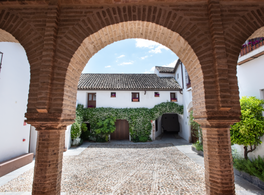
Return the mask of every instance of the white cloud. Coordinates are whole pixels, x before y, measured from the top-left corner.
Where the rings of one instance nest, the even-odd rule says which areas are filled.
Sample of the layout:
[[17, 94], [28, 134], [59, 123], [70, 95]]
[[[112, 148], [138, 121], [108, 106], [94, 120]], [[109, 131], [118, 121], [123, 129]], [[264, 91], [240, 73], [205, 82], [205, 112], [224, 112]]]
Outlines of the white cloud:
[[177, 61], [177, 60], [174, 61], [166, 65], [161, 65], [164, 67], [173, 67], [174, 68]]
[[154, 66], [148, 71], [143, 72], [146, 73], [152, 73], [153, 74], [155, 70], [155, 66]]
[[124, 55], [120, 55], [120, 56], [116, 58], [121, 58], [126, 56]]
[[110, 68], [112, 66], [108, 65], [110, 66], [105, 66], [105, 68]]
[[134, 63], [133, 61], [131, 62], [124, 62], [120, 64], [119, 65], [119, 66], [130, 65]]
[[136, 47], [143, 48], [141, 47], [154, 48], [156, 46], [161, 45], [159, 43], [152, 41], [144, 39], [136, 39]]
[[148, 52], [153, 53], [162, 53], [161, 49], [162, 51], [162, 49], [169, 50], [168, 48], [156, 42], [148, 40], [142, 39], [136, 39], [136, 47], [142, 48], [146, 47], [144, 48], [148, 48], [152, 49]]
[[143, 60], [145, 59], [148, 58], [148, 56], [144, 56], [140, 58]]
[[162, 51], [162, 49], [169, 50], [168, 48], [162, 45], [159, 45], [159, 46], [149, 51], [149, 53], [162, 53], [161, 49]]

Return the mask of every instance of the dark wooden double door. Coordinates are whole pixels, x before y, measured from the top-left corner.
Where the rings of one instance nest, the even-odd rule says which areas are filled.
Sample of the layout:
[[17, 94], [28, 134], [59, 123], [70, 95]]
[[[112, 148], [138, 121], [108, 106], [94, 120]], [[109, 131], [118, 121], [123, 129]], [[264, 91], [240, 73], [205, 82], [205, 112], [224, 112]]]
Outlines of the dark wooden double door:
[[129, 125], [127, 120], [116, 120], [115, 126], [116, 124], [116, 129], [111, 135], [111, 140], [129, 140]]

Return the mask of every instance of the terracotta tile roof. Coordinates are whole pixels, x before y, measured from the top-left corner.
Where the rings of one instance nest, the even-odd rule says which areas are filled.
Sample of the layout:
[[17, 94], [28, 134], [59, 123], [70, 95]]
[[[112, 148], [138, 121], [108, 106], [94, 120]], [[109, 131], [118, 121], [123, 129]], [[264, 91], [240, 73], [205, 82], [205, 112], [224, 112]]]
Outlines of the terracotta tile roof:
[[173, 77], [159, 77], [155, 74], [82, 74], [79, 80], [78, 86], [78, 90], [156, 90], [163, 91], [161, 90], [168, 91], [177, 91], [181, 89], [179, 84], [177, 82]]
[[172, 67], [168, 67], [156, 66], [156, 69], [161, 73], [174, 73], [174, 68]]
[[159, 66], [155, 66], [155, 67], [159, 72], [160, 73], [175, 73], [175, 72], [177, 68], [177, 66], [179, 66], [181, 62], [181, 61], [182, 60], [178, 59], [174, 67], [169, 67]]

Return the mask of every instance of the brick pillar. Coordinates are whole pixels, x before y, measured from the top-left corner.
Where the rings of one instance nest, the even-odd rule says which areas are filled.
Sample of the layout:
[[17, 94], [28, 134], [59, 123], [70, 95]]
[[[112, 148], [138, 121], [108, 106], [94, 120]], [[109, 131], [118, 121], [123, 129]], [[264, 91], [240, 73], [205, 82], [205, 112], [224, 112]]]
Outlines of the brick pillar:
[[223, 194], [230, 195], [236, 194], [235, 193], [234, 176], [233, 172], [232, 157], [231, 152], [230, 129], [229, 125], [224, 127], [207, 127], [209, 126], [202, 127], [203, 137], [204, 158], [205, 166], [205, 173], [206, 191], [208, 195], [214, 195], [218, 194], [225, 195]]
[[42, 130], [38, 131], [37, 147], [35, 161], [34, 177], [32, 194], [35, 195], [43, 194], [52, 195], [60, 195], [61, 185], [62, 163], [63, 155], [63, 151], [65, 143], [65, 127], [64, 130], [58, 129]]

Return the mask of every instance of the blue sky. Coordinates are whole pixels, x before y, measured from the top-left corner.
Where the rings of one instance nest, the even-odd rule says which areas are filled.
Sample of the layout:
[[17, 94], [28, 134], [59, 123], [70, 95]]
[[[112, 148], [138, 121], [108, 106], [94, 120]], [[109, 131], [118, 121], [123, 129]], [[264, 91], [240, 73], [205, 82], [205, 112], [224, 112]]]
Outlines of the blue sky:
[[102, 49], [91, 58], [86, 65], [82, 73], [154, 73], [154, 66], [165, 66], [174, 67], [175, 64], [178, 58], [171, 50], [164, 46], [158, 43], [151, 41], [143, 39], [128, 39], [119, 41], [109, 45]]

